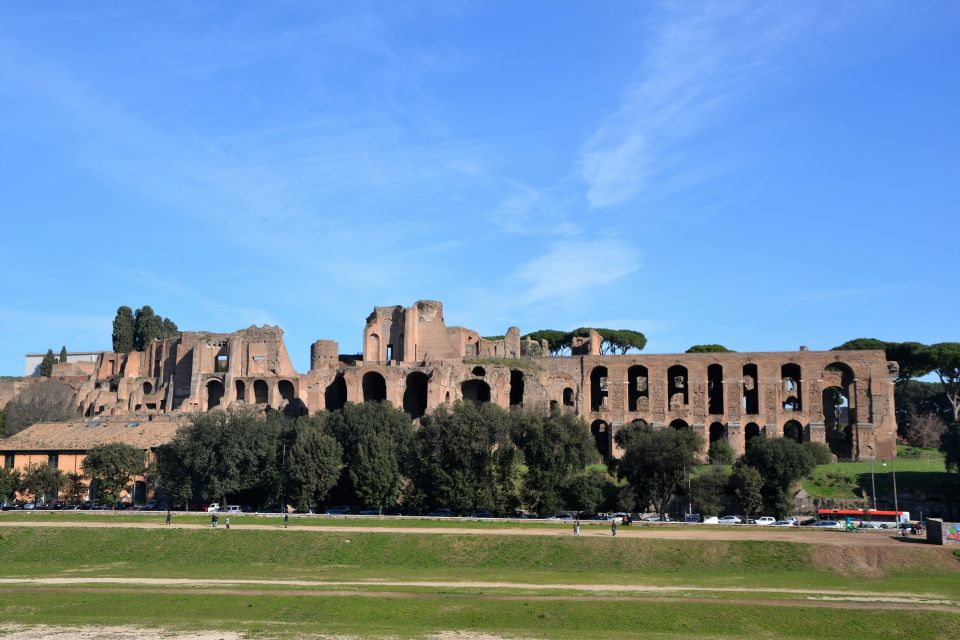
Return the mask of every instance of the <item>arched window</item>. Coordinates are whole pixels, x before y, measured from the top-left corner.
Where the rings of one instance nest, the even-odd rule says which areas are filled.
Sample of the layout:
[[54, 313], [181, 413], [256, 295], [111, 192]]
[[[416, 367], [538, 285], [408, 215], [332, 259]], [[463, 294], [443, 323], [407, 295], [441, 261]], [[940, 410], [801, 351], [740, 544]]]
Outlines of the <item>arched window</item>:
[[362, 384], [363, 398], [364, 402], [377, 402], [386, 400], [386, 385], [384, 377], [380, 373], [371, 371], [365, 374], [362, 379]]
[[212, 379], [207, 382], [207, 409], [210, 410], [220, 405], [221, 400], [224, 394], [224, 388], [222, 383], [216, 379]]
[[610, 457], [611, 447], [611, 433], [608, 424], [602, 420], [595, 420], [591, 426], [591, 431], [598, 451], [603, 462], [608, 462]]
[[267, 384], [264, 380], [256, 380], [254, 383], [254, 388], [255, 404], [267, 404], [269, 400], [269, 392]]
[[606, 367], [598, 366], [593, 369], [590, 376], [591, 386], [591, 410], [595, 412], [604, 409], [606, 404], [606, 399], [608, 395], [607, 384], [607, 379], [608, 373]]
[[428, 376], [421, 372], [411, 372], [406, 379], [406, 387], [403, 398], [403, 410], [410, 415], [413, 420], [422, 417], [425, 413], [427, 405], [428, 393]]
[[670, 407], [672, 408], [684, 406], [688, 404], [688, 375], [686, 367], [679, 365], [674, 365], [668, 369], [668, 395]]
[[721, 364], [712, 364], [707, 367], [708, 381], [708, 412], [712, 415], [724, 415], [723, 370]]
[[784, 425], [783, 432], [783, 437], [794, 440], [799, 443], [803, 443], [803, 428], [801, 424], [794, 420], [790, 420]]
[[522, 371], [514, 369], [515, 370], [511, 370], [510, 381], [510, 385], [509, 402], [510, 406], [521, 406], [523, 402], [524, 390], [524, 376]]
[[649, 389], [648, 372], [647, 368], [640, 365], [634, 365], [629, 368], [627, 372], [628, 392], [628, 411], [634, 412], [647, 410], [649, 406]]
[[347, 401], [347, 388], [344, 377], [342, 373], [338, 373], [332, 382], [325, 388], [325, 406], [327, 411], [335, 411], [343, 408]]
[[469, 380], [461, 383], [461, 391], [464, 402], [473, 402], [477, 404], [485, 403], [490, 401], [491, 397], [490, 387], [487, 383], [481, 380]]

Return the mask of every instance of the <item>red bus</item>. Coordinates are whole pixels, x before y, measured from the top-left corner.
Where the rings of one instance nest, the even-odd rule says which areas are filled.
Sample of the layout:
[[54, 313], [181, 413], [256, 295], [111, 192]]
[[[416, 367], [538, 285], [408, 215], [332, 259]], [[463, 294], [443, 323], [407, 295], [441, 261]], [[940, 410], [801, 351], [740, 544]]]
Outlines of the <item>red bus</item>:
[[848, 516], [861, 526], [885, 529], [889, 528], [896, 528], [897, 522], [910, 524], [910, 513], [905, 511], [893, 511], [866, 509], [817, 509], [817, 520], [835, 520], [843, 523]]

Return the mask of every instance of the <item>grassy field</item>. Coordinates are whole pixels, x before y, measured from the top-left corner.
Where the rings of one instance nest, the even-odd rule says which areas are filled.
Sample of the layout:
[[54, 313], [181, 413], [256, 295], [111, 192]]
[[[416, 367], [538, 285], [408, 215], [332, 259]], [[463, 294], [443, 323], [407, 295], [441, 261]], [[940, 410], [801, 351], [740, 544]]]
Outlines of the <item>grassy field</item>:
[[943, 454], [935, 450], [899, 447], [897, 461], [884, 465], [880, 462], [841, 462], [818, 466], [804, 484], [805, 491], [813, 497], [840, 499], [852, 499], [872, 494], [871, 469], [874, 474], [878, 499], [892, 502], [893, 490], [893, 467], [895, 463], [898, 492], [902, 494], [923, 495], [933, 498], [954, 499], [960, 494], [960, 474], [950, 474], [945, 471]]
[[[480, 631], [504, 637], [545, 638], [658, 636], [720, 638], [821, 637], [827, 620], [842, 619], [845, 633], [868, 635], [880, 625], [886, 637], [939, 638], [960, 633], [960, 616], [957, 612], [882, 608], [817, 608], [816, 596], [825, 593], [872, 594], [893, 603], [906, 595], [919, 602], [932, 597], [960, 603], [960, 559], [942, 550], [911, 545], [879, 549], [788, 542], [712, 541], [592, 537], [510, 536], [440, 533], [327, 532], [320, 530], [167, 529], [12, 527], [0, 529], [1, 619], [8, 623], [71, 625], [134, 624], [176, 630], [209, 629], [241, 631], [255, 637], [302, 637], [308, 634], [339, 634], [361, 637], [423, 637], [444, 631]], [[148, 585], [135, 581], [169, 579], [274, 581], [264, 585]], [[85, 584], [53, 586], [29, 583], [42, 578], [73, 578]], [[630, 586], [679, 589], [671, 592], [629, 593]], [[295, 588], [277, 581], [324, 581]], [[90, 586], [92, 578], [112, 578], [112, 584]], [[485, 587], [480, 581], [512, 584]]]

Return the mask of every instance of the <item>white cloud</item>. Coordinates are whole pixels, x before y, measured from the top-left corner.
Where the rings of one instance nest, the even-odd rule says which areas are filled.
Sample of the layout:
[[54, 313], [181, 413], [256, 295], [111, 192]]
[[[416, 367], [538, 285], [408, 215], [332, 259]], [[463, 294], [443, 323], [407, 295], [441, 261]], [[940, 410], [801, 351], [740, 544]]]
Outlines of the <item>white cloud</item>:
[[774, 73], [811, 32], [825, 26], [816, 2], [785, 7], [780, 3], [732, 2], [673, 4], [649, 25], [650, 40], [636, 79], [626, 89], [616, 110], [605, 118], [582, 147], [579, 159], [579, 175], [586, 184], [588, 204], [595, 208], [622, 204], [640, 194], [654, 190], [676, 172], [691, 173], [691, 139], [721, 124], [729, 111], [763, 80]]
[[519, 266], [511, 279], [525, 289], [519, 298], [528, 304], [551, 299], [570, 299], [590, 293], [595, 290], [618, 282], [640, 268], [640, 255], [636, 249], [624, 241], [613, 239], [594, 240], [574, 240], [564, 243], [555, 243], [548, 252]]

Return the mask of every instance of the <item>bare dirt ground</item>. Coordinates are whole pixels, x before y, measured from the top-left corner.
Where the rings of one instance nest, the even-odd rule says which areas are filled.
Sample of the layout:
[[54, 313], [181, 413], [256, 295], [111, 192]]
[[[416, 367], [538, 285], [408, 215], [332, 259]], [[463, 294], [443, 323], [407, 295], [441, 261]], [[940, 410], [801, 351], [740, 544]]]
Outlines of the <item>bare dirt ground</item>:
[[0, 637], [12, 640], [35, 640], [39, 638], [50, 640], [239, 640], [245, 636], [236, 633], [214, 631], [206, 632], [170, 632], [159, 629], [130, 626], [97, 627], [89, 626], [18, 625], [17, 625], [0, 625]]
[[[869, 532], [853, 534], [841, 531], [829, 531], [798, 528], [746, 528], [742, 529], [724, 528], [713, 529], [702, 527], [682, 529], [653, 526], [620, 527], [616, 537], [650, 539], [787, 541], [862, 547], [869, 546], [895, 546], [901, 548], [930, 548], [925, 545], [904, 542], [886, 532]], [[401, 533], [423, 535], [433, 534], [543, 536], [572, 536], [572, 528], [483, 528], [419, 527], [367, 527], [326, 525], [290, 526], [288, 530], [279, 525], [245, 524], [232, 526], [234, 530], [258, 530], [356, 533], [363, 532]], [[165, 524], [147, 522], [13, 521], [0, 521], [0, 527], [122, 528], [145, 529], [166, 528]], [[611, 532], [606, 528], [582, 528], [582, 537], [611, 537]], [[173, 524], [170, 528], [189, 529], [205, 529], [211, 526], [199, 524]]]

